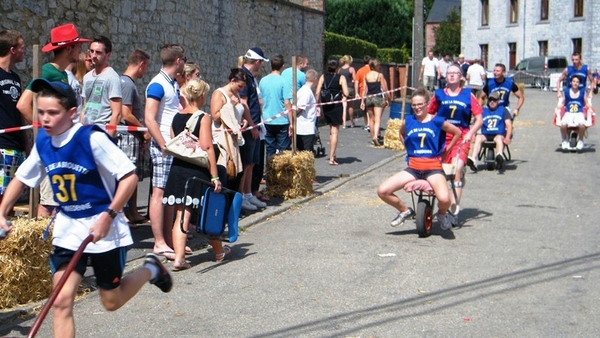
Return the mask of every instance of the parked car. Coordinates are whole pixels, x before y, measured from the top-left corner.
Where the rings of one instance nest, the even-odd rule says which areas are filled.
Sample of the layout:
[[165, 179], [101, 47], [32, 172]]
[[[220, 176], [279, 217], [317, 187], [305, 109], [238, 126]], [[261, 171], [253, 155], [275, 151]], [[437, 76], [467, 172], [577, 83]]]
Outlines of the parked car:
[[555, 73], [560, 73], [568, 66], [568, 61], [566, 57], [562, 56], [537, 56], [535, 57], [525, 58], [518, 63], [515, 68], [508, 71], [507, 73], [507, 77], [512, 77], [514, 82], [519, 83], [523, 83], [526, 85], [540, 88], [549, 86], [550, 74]]

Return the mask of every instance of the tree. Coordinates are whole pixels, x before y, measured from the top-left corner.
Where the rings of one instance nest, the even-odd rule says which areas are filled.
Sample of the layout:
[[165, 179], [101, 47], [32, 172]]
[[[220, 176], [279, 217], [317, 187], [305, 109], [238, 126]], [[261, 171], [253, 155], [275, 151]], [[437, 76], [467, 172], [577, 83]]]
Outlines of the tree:
[[327, 31], [368, 41], [375, 44], [380, 48], [399, 48], [404, 45], [412, 46], [412, 13], [413, 7], [412, 0], [326, 0], [325, 4], [326, 20], [325, 28]]
[[433, 49], [435, 55], [436, 54], [448, 53], [451, 55], [456, 55], [460, 54], [461, 48], [461, 30], [460, 15], [454, 7], [445, 20], [441, 22], [439, 26], [434, 28], [434, 32], [436, 44]]

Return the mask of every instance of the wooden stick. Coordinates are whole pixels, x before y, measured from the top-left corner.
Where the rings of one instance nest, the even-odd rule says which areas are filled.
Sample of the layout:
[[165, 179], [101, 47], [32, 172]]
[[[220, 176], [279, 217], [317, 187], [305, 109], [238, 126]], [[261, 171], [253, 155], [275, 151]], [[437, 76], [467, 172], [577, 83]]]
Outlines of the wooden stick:
[[93, 240], [94, 236], [91, 234], [86, 237], [73, 256], [63, 274], [51, 293], [48, 300], [45, 304], [40, 313], [34, 322], [34, 323], [28, 334], [28, 338], [34, 337], [41, 326], [45, 318], [57, 297], [68, 278], [80, 259], [86, 246]]
[[[292, 98], [293, 102], [292, 106], [297, 104], [297, 83], [296, 60], [296, 56], [292, 56]], [[296, 131], [297, 123], [296, 113], [292, 110], [292, 121], [289, 122], [293, 128], [292, 143], [292, 155], [295, 155], [297, 150], [296, 137], [297, 129]]]
[[[37, 217], [37, 211], [39, 203], [40, 194], [39, 191], [39, 187], [30, 190], [29, 203], [29, 218], [33, 219]], [[40, 45], [36, 44], [33, 47], [33, 70], [32, 79], [35, 79], [41, 77], [41, 52]], [[36, 100], [37, 94], [34, 94], [33, 105], [32, 123], [38, 122], [37, 104]], [[37, 136], [38, 132], [38, 128], [33, 128], [33, 141], [32, 148]]]

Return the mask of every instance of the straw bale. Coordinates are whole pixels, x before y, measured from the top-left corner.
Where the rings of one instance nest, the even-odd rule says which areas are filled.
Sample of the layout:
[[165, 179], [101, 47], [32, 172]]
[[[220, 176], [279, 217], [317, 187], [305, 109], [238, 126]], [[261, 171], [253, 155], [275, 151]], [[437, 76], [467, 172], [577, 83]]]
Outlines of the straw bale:
[[266, 188], [263, 193], [270, 197], [278, 197], [286, 199], [291, 199], [309, 196], [313, 193], [313, 182], [316, 176], [316, 172], [314, 168], [314, 156], [312, 152], [308, 151], [300, 151], [293, 155], [291, 151], [283, 151], [276, 155], [271, 157], [268, 162], [268, 168], [266, 174]]
[[41, 237], [49, 222], [49, 218], [33, 220], [25, 217], [12, 219], [13, 228], [10, 234], [4, 239], [0, 241], [0, 291], [0, 309], [9, 308], [48, 298], [52, 288], [52, 280], [48, 257], [52, 250], [51, 236], [44, 242]]
[[400, 128], [403, 124], [403, 120], [399, 119], [388, 119], [387, 124], [384, 136], [384, 147], [390, 149], [401, 151], [405, 150], [404, 144], [400, 141], [399, 134]]
[[525, 84], [520, 82], [515, 84], [518, 86], [516, 87], [518, 87], [522, 94], [524, 94], [525, 86]]

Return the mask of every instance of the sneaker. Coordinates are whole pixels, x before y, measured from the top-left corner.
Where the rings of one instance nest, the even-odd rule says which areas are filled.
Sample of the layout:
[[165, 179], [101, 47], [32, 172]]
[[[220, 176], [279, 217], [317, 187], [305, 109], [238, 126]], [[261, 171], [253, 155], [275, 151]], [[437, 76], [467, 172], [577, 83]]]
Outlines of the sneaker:
[[158, 268], [159, 274], [157, 277], [150, 281], [150, 283], [156, 285], [161, 291], [166, 293], [171, 290], [173, 285], [171, 276], [157, 256], [151, 253], [147, 253], [144, 265], [148, 264], [154, 266]]
[[243, 199], [242, 202], [241, 206], [243, 210], [255, 211], [258, 209], [257, 206], [253, 205], [249, 200], [250, 199]]
[[438, 214], [437, 217], [438, 221], [440, 222], [440, 226], [442, 230], [448, 230], [452, 229], [452, 221], [449, 213], [447, 213], [443, 215]]
[[584, 148], [584, 142], [581, 140], [580, 139], [577, 143], [576, 148], [578, 150], [580, 150]]
[[562, 151], [563, 150], [568, 150], [570, 147], [569, 142], [565, 140], [563, 140], [561, 144]]
[[260, 208], [266, 208], [267, 206], [267, 204], [266, 203], [259, 200], [256, 196], [253, 195], [247, 199], [248, 202], [253, 205]]
[[408, 208], [408, 210], [404, 212], [398, 213], [398, 214], [391, 222], [391, 226], [394, 227], [398, 226], [404, 223], [405, 220], [410, 217], [414, 215], [414, 212], [412, 208]]
[[370, 132], [370, 125], [369, 127], [368, 125], [364, 127], [364, 131], [365, 130], [368, 132]]
[[477, 161], [473, 158], [470, 155], [467, 159], [467, 164], [469, 167], [473, 172], [477, 172], [478, 171], [477, 166]]
[[503, 168], [503, 164], [504, 158], [502, 154], [497, 154], [495, 159], [496, 161], [496, 169], [501, 170]]

